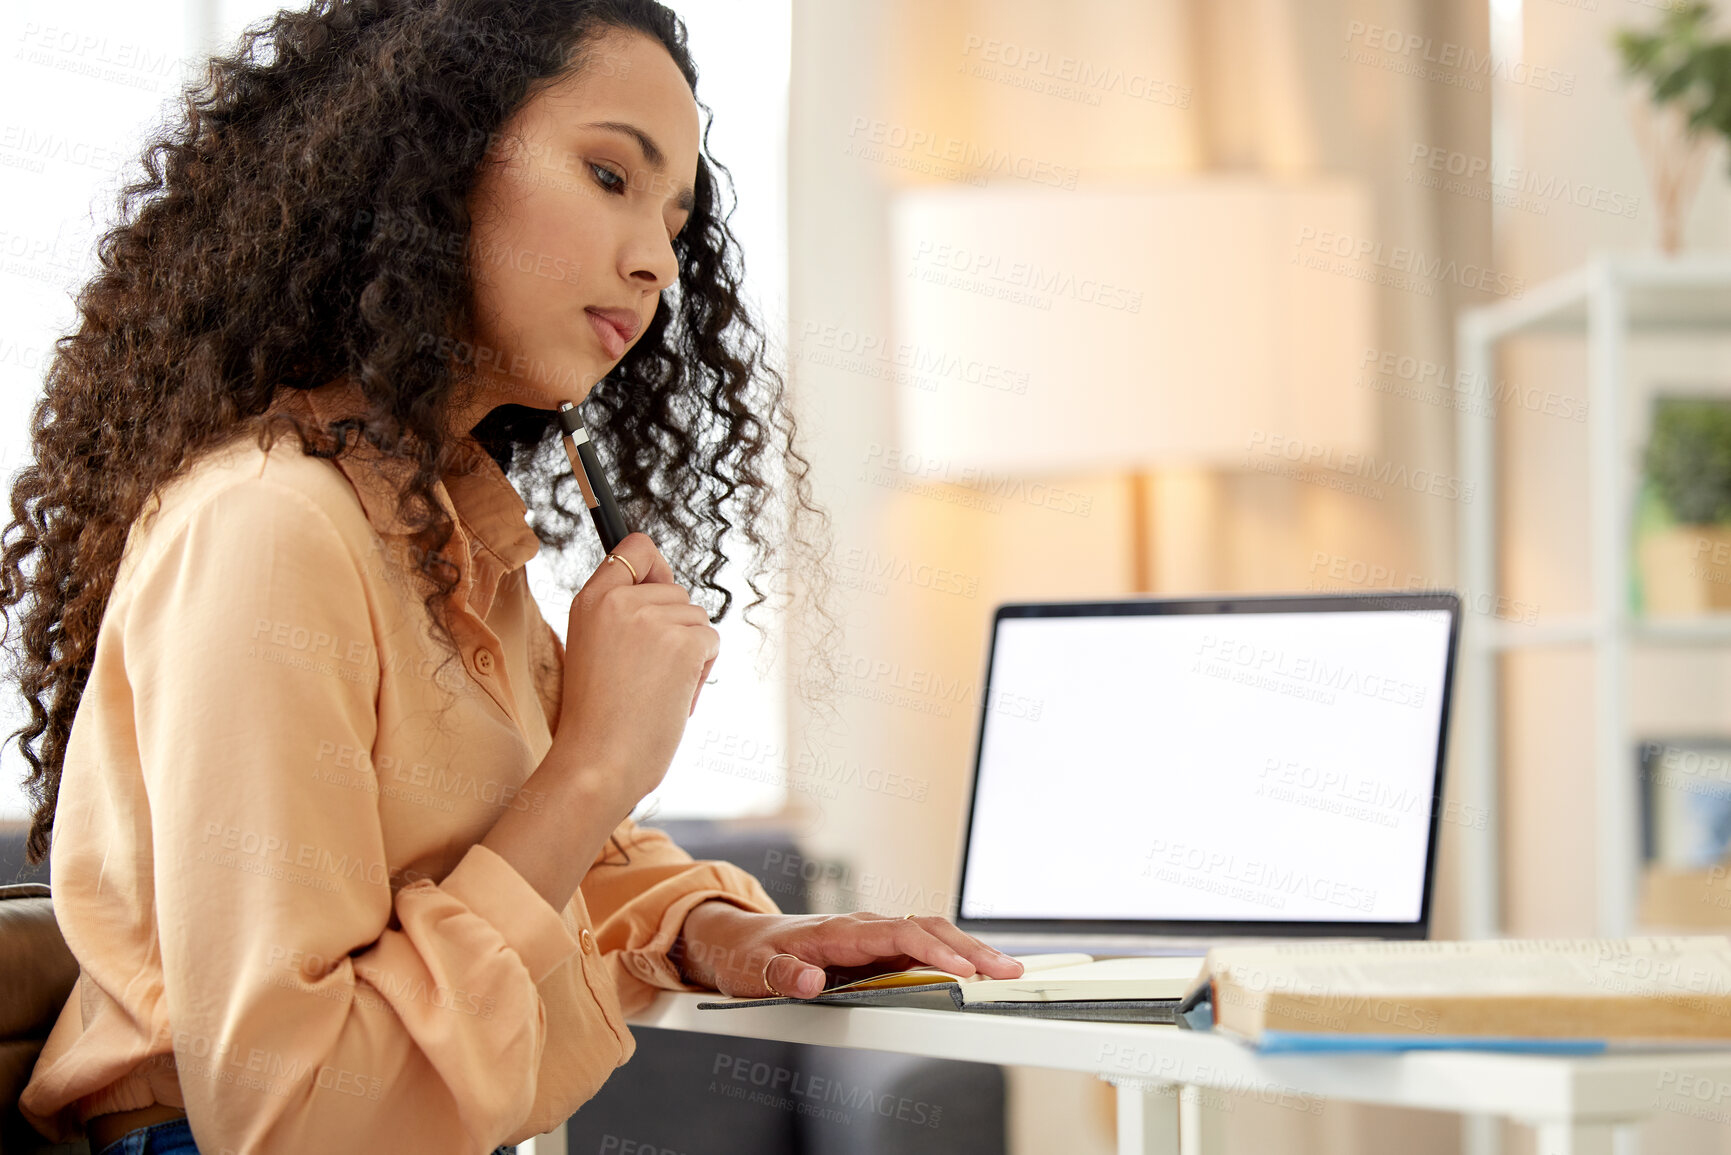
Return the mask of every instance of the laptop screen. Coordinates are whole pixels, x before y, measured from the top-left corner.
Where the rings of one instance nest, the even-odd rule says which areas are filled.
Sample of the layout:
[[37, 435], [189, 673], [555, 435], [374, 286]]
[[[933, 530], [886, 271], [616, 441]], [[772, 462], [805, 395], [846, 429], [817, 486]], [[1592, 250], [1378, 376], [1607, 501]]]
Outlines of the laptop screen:
[[1320, 933], [1346, 925], [1424, 930], [1428, 909], [1458, 600], [1445, 593], [1002, 607], [994, 625], [957, 919], [1028, 928], [1055, 922], [1089, 924], [1079, 929], [1221, 928], [1230, 922], [1254, 933]]

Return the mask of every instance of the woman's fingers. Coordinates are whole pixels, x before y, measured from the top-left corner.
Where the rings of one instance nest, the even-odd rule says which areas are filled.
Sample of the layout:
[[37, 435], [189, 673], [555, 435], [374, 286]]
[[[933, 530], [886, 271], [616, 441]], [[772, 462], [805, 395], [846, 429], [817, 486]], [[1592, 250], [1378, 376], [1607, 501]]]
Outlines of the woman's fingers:
[[897, 918], [886, 916], [859, 922], [860, 945], [880, 959], [904, 954], [914, 961], [912, 965], [928, 965], [962, 976], [972, 975], [978, 969], [968, 958], [936, 935], [917, 918]]
[[633, 580], [631, 573], [617, 563], [610, 563], [616, 568], [622, 571], [632, 584], [672, 581], [671, 572], [652, 540], [647, 535], [640, 532], [633, 532], [621, 540], [611, 553], [620, 555], [629, 563], [636, 576]]
[[915, 961], [912, 965], [929, 965], [965, 977], [980, 972], [989, 978], [1017, 978], [1022, 972], [1022, 965], [959, 930], [949, 920], [939, 916], [916, 916], [898, 919], [886, 917], [861, 923], [869, 940], [866, 945], [882, 958], [902, 953]]
[[622, 539], [612, 552], [626, 556], [640, 576], [640, 584], [663, 583], [672, 583], [674, 579], [670, 566], [652, 540], [643, 532], [632, 532]]
[[711, 670], [716, 659], [712, 657], [705, 664], [700, 672], [698, 681], [694, 691], [691, 705], [688, 713], [688, 717], [693, 715], [704, 685], [708, 679]]
[[[597, 596], [602, 589], [615, 585], [634, 585], [633, 597], [643, 603], [673, 607], [681, 611], [673, 620], [694, 626], [709, 626], [708, 612], [702, 607], [690, 601], [688, 593], [674, 582], [670, 567], [648, 537], [641, 533], [631, 533], [612, 552], [628, 559], [642, 580], [634, 582], [629, 571], [620, 566], [609, 567], [604, 563], [585, 589], [592, 588]], [[688, 717], [693, 715], [704, 683], [708, 677], [715, 660], [712, 656], [703, 665], [688, 711]], [[615, 567], [619, 574], [611, 572]]]
[[964, 977], [978, 973], [988, 978], [1013, 978], [1022, 975], [1022, 965], [960, 930], [946, 918], [935, 916], [900, 918], [860, 912], [851, 915], [814, 918], [795, 933], [775, 936], [783, 949], [766, 958], [767, 965], [756, 973], [738, 976], [737, 983], [747, 989], [729, 990], [730, 994], [747, 997], [781, 996], [808, 999], [824, 992], [833, 967], [839, 981], [872, 975], [890, 970], [929, 966]]
[[822, 992], [827, 977], [823, 968], [803, 961], [789, 953], [779, 953], [770, 960], [762, 975], [767, 978], [770, 985], [764, 987], [757, 997], [780, 995], [803, 998], [810, 998]]
[[962, 957], [967, 958], [978, 971], [992, 978], [1018, 978], [1023, 972], [1022, 964], [962, 931], [947, 919], [935, 916], [924, 916], [906, 920], [919, 925]]

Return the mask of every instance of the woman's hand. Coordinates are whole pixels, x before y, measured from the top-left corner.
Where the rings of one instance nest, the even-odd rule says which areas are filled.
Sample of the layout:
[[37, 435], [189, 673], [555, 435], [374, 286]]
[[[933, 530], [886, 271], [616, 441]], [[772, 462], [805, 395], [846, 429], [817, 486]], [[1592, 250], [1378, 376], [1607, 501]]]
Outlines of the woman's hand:
[[[832, 976], [843, 981], [927, 964], [964, 977], [978, 972], [992, 978], [1019, 978], [1023, 965], [956, 928], [949, 920], [938, 916], [899, 918], [866, 912], [838, 915], [787, 916], [746, 912], [720, 899], [700, 903], [687, 915], [676, 957], [687, 980], [735, 997], [791, 996], [808, 999], [822, 992]], [[766, 962], [770, 985], [764, 982]]]
[[659, 784], [670, 764], [703, 683], [719, 651], [720, 637], [707, 615], [674, 580], [669, 565], [646, 534], [631, 533], [613, 550], [632, 566], [604, 560], [573, 599], [568, 624], [561, 709], [554, 741], [578, 772], [607, 787], [627, 811]]

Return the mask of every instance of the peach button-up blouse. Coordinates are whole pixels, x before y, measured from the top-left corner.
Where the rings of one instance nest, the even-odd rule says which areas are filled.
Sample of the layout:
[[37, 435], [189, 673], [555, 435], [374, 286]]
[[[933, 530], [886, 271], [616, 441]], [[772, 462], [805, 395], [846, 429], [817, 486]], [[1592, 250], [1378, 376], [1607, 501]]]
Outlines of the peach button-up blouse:
[[[728, 863], [694, 862], [659, 832], [625, 821], [597, 859], [566, 908], [556, 911], [503, 858], [478, 843], [506, 808], [543, 805], [523, 783], [548, 752], [559, 709], [563, 646], [530, 595], [523, 566], [539, 549], [523, 503], [497, 464], [468, 439], [473, 464], [446, 477], [437, 496], [458, 523], [446, 551], [460, 574], [446, 614], [460, 654], [449, 662], [430, 634], [423, 589], [412, 587], [388, 461], [308, 457], [291, 434], [263, 452], [251, 431], [164, 486], [130, 532], [66, 752], [51, 854], [54, 910], [81, 972], [20, 1101], [27, 1119], [53, 1139], [74, 1138], [91, 1115], [161, 1103], [185, 1108], [199, 1148], [215, 1155], [355, 1150], [478, 1153], [552, 1129], [584, 1102], [635, 1049], [623, 1017], [661, 989], [691, 990], [667, 955], [690, 908], [712, 897], [767, 914], [778, 908], [752, 877]], [[276, 402], [323, 424], [356, 411], [358, 392], [344, 379], [311, 391], [283, 389]]]

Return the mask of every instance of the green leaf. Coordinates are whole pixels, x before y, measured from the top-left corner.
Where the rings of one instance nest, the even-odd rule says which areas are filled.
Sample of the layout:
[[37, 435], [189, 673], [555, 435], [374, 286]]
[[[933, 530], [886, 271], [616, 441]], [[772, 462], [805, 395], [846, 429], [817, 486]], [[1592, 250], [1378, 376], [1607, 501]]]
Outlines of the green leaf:
[[1662, 397], [1655, 400], [1652, 429], [1644, 455], [1644, 472], [1654, 494], [1676, 520], [1685, 524], [1710, 524], [1731, 522], [1731, 399], [1711, 398]]

